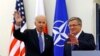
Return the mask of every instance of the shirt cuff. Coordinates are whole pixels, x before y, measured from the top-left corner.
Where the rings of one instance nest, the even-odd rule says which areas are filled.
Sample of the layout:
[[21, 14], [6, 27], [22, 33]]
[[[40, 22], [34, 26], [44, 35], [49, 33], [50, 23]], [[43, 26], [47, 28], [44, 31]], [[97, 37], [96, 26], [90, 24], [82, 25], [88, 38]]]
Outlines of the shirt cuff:
[[17, 30], [21, 28], [21, 26], [19, 26], [15, 25], [15, 30]]

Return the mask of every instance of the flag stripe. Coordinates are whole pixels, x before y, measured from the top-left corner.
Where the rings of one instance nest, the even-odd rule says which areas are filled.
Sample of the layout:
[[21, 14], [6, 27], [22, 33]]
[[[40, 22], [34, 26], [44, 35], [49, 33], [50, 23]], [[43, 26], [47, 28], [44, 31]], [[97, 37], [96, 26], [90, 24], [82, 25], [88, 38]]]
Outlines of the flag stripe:
[[20, 52], [20, 56], [23, 56], [25, 53], [25, 49], [24, 42], [21, 42]]
[[20, 49], [19, 51], [20, 47], [20, 41], [17, 41], [15, 45], [13, 47], [10, 52], [10, 55], [8, 56], [15, 56], [16, 53], [16, 56], [18, 56], [20, 53]]
[[17, 50], [14, 55], [15, 56], [19, 56], [20, 52], [19, 54], [20, 50], [20, 48], [19, 46]]
[[21, 51], [20, 56], [23, 56], [25, 53], [25, 49], [24, 47]]
[[13, 41], [12, 40], [10, 47], [11, 45], [10, 50], [10, 52], [12, 48], [13, 48], [17, 41], [18, 40], [14, 38]]

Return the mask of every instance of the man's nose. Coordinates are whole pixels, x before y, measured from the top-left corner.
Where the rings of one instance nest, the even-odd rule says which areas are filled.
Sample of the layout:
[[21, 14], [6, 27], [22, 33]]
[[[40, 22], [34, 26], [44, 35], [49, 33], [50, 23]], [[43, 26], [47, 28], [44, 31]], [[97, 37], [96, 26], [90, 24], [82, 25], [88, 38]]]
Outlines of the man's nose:
[[41, 23], [40, 22], [40, 26], [43, 26], [45, 24]]

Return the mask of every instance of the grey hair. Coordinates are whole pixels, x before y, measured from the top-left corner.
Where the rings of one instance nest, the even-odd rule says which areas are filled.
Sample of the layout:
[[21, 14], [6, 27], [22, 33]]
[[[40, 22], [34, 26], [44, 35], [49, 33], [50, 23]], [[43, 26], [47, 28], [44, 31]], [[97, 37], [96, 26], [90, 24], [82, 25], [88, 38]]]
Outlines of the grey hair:
[[78, 21], [79, 25], [82, 26], [82, 20], [78, 17], [71, 17], [68, 21], [68, 25], [69, 23], [69, 22], [74, 20]]

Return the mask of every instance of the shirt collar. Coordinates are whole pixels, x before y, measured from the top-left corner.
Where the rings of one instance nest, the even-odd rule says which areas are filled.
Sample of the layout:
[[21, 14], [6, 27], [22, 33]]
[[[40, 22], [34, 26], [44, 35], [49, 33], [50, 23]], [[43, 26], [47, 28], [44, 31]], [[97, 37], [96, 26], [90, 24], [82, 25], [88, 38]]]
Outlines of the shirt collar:
[[80, 35], [82, 31], [81, 29], [80, 31], [76, 36], [77, 40]]
[[[45, 33], [41, 32], [41, 36], [45, 35], [43, 34]], [[39, 37], [39, 33], [36, 29], [38, 35]]]

